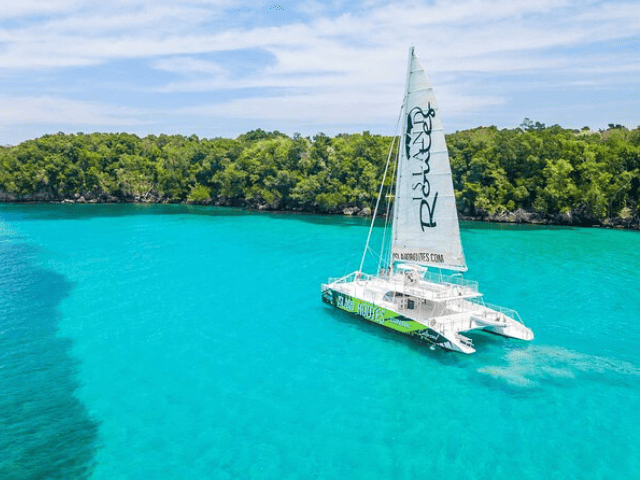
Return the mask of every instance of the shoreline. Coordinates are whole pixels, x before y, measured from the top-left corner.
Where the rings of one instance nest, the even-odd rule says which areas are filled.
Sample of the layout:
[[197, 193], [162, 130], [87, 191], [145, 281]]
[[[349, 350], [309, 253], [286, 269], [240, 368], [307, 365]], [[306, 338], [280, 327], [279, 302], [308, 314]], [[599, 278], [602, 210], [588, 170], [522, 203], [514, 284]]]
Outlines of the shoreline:
[[[289, 207], [276, 204], [267, 204], [257, 199], [251, 201], [221, 197], [215, 200], [211, 198], [200, 202], [185, 200], [181, 201], [155, 197], [127, 197], [103, 196], [88, 199], [76, 193], [73, 198], [53, 199], [47, 195], [30, 195], [26, 198], [0, 192], [0, 204], [64, 204], [68, 205], [83, 204], [103, 205], [108, 204], [128, 204], [151, 205], [157, 204], [192, 205], [240, 208], [251, 211], [307, 214], [316, 215], [340, 215], [346, 217], [353, 217], [370, 218], [373, 212], [367, 207], [361, 209], [354, 205], [344, 205], [328, 211], [320, 211], [317, 206], [303, 207]], [[514, 212], [506, 211], [491, 214], [482, 211], [479, 215], [468, 215], [458, 212], [459, 221], [466, 221], [488, 223], [595, 228], [603, 228], [640, 231], [640, 217], [636, 216], [623, 219], [619, 217], [600, 219], [592, 215], [587, 215], [579, 211], [554, 214], [529, 211], [519, 209]]]

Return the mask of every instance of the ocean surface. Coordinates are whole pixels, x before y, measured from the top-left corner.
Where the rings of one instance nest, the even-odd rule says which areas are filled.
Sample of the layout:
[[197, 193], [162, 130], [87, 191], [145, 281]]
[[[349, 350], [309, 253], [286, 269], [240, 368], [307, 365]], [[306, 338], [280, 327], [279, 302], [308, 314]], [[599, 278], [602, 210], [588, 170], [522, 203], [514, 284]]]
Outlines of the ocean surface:
[[256, 213], [214, 207], [110, 205], [0, 205], [0, 479], [420, 479], [640, 479], [640, 232], [462, 223], [462, 236], [471, 279], [478, 280], [488, 302], [517, 309], [537, 337], [530, 343], [471, 333], [478, 353], [470, 356], [438, 350], [322, 304], [319, 283], [357, 269], [369, 226], [366, 220], [336, 217]]

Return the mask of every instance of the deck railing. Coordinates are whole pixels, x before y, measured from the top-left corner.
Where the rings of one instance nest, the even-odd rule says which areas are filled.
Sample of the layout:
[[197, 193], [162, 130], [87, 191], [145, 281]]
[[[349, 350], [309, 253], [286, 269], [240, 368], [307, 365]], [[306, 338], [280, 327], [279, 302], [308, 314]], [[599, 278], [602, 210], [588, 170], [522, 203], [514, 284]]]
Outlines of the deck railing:
[[[459, 287], [459, 293], [454, 293], [453, 296], [457, 296], [461, 295], [466, 297], [470, 295], [478, 294], [478, 281], [464, 279], [461, 274], [446, 275], [433, 272], [424, 272], [424, 274], [419, 276], [414, 284], [407, 276], [396, 274], [386, 279], [388, 282], [404, 286], [405, 292], [414, 294], [419, 296], [425, 287], [429, 287], [424, 282], [435, 284], [442, 287], [435, 290], [432, 288], [428, 288], [436, 298], [446, 298], [452, 296], [452, 291], [449, 287]], [[361, 280], [368, 281], [379, 277], [365, 273], [356, 271], [339, 278], [330, 278], [328, 283], [349, 283]]]
[[476, 281], [465, 279], [461, 274], [445, 275], [439, 273], [428, 271], [424, 276], [425, 280], [435, 283], [448, 284], [460, 286], [466, 289], [468, 289], [474, 292], [478, 292], [478, 282]]
[[512, 309], [492, 304], [487, 303], [485, 306], [495, 311], [511, 318], [524, 326], [526, 326], [524, 322], [517, 311]]
[[357, 280], [370, 280], [376, 277], [366, 273], [356, 271], [349, 274], [345, 276], [336, 278], [329, 278], [329, 283], [348, 283], [353, 282]]

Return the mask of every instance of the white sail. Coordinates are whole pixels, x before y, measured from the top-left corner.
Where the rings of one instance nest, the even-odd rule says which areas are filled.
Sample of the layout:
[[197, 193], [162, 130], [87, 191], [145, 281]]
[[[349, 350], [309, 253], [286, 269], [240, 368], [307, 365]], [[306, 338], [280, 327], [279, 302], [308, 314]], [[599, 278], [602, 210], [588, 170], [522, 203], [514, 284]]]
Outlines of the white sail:
[[410, 49], [406, 91], [402, 115], [402, 128], [395, 197], [392, 244], [392, 261], [401, 261], [465, 272], [467, 268], [462, 248], [450, 165], [440, 113], [432, 89], [428, 83], [427, 76], [416, 58], [413, 47]]

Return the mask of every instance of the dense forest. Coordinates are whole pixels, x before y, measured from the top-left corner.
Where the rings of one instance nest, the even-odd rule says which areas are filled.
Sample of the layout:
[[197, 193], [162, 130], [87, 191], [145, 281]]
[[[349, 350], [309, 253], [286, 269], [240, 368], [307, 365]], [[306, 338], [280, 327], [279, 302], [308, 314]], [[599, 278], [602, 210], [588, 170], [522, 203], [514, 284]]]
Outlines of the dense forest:
[[[73, 203], [120, 202], [188, 202], [264, 209], [332, 213], [371, 213], [392, 141], [390, 137], [369, 134], [342, 134], [332, 137], [320, 133], [311, 138], [295, 134], [292, 138], [278, 131], [268, 132], [258, 129], [231, 139], [223, 138], [201, 139], [196, 136], [165, 135], [141, 137], [126, 133], [58, 134], [48, 135], [13, 146], [0, 147], [0, 201], [49, 201]], [[495, 127], [480, 127], [447, 135], [459, 212], [463, 217], [499, 221], [593, 225], [618, 225], [640, 229], [640, 126], [633, 131], [612, 123], [608, 129], [595, 132], [586, 127], [579, 131], [541, 124], [526, 119], [519, 128], [499, 130]]]

